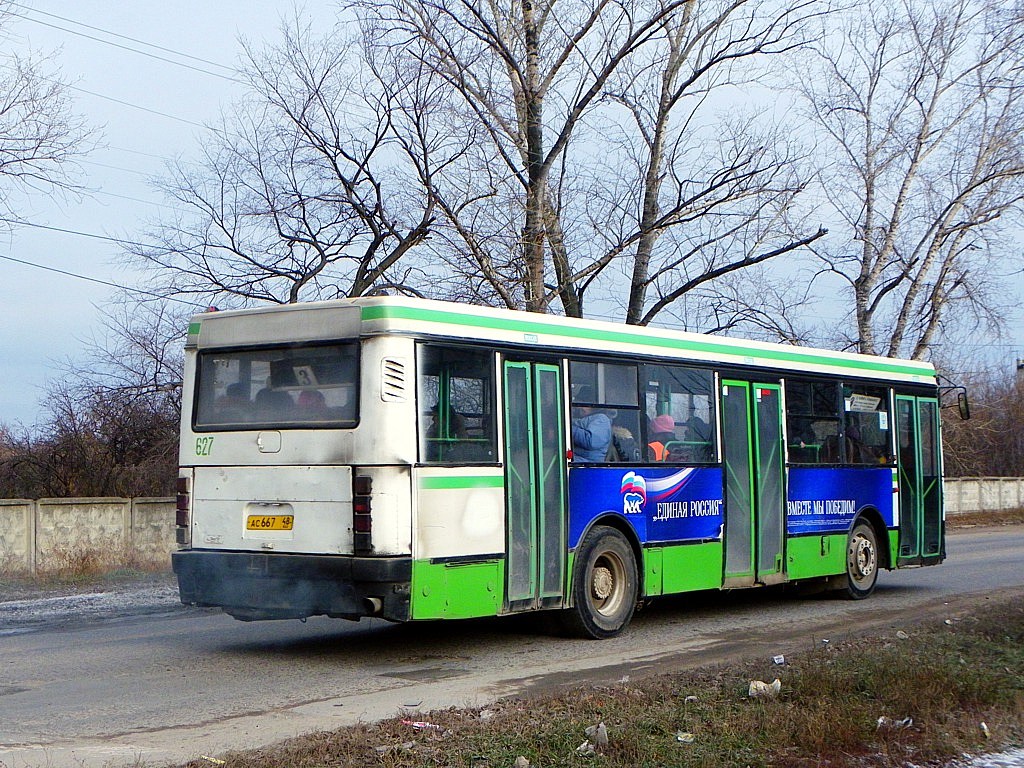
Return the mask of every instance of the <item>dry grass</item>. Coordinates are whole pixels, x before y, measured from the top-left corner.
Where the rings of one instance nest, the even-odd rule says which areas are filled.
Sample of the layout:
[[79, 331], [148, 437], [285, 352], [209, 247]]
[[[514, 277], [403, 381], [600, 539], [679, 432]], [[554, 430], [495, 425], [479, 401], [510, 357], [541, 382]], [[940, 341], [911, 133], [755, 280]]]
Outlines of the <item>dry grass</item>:
[[20, 591], [66, 587], [79, 587], [87, 585], [126, 581], [170, 570], [170, 556], [158, 558], [146, 557], [133, 548], [117, 546], [107, 548], [89, 547], [70, 548], [57, 546], [47, 551], [43, 565], [34, 573], [26, 569], [23, 563], [0, 559], [0, 585], [18, 587]]
[[[518, 755], [527, 758], [532, 766], [654, 767], [659, 766], [832, 766], [839, 768], [936, 764], [966, 752], [992, 750], [999, 744], [1024, 740], [1024, 605], [987, 605], [951, 623], [922, 624], [905, 639], [875, 637], [819, 647], [787, 660], [785, 667], [759, 662], [651, 678], [609, 687], [582, 687], [555, 695], [504, 701], [482, 710], [449, 710], [411, 714], [407, 719], [428, 721], [436, 727], [418, 729], [399, 718], [300, 738], [269, 748], [227, 756], [225, 768], [330, 768], [337, 766], [511, 768]], [[577, 754], [586, 726], [604, 722], [609, 732], [609, 745], [591, 756]], [[781, 678], [783, 691], [776, 699], [752, 699], [747, 696], [748, 680]], [[914, 719], [908, 727], [878, 728], [879, 717]], [[210, 764], [199, 760], [187, 768], [209, 768]], [[980, 723], [985, 722], [994, 740], [987, 740]]]
[[1007, 510], [983, 512], [975, 512], [952, 515], [947, 516], [947, 527], [954, 528], [1016, 525], [1024, 524], [1024, 507], [1013, 510]]

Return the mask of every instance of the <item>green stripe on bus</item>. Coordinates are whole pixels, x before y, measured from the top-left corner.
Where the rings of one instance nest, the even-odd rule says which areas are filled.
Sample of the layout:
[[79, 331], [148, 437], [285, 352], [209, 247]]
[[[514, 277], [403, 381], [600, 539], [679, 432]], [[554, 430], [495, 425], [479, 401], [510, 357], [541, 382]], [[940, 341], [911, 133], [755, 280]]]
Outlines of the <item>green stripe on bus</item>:
[[187, 333], [190, 335], [194, 335], [199, 334], [201, 327], [201, 323], [197, 322], [193, 322], [189, 324]]
[[500, 476], [434, 476], [420, 478], [420, 488], [428, 490], [444, 490], [494, 487], [499, 488], [504, 487], [504, 478]]
[[408, 320], [449, 324], [505, 331], [550, 335], [599, 342], [609, 342], [684, 350], [696, 353], [758, 358], [786, 364], [808, 364], [932, 378], [933, 374], [926, 368], [906, 365], [899, 362], [887, 362], [883, 359], [873, 360], [853, 359], [837, 360], [810, 352], [784, 349], [770, 350], [730, 346], [712, 341], [682, 340], [654, 337], [626, 331], [605, 331], [571, 326], [558, 327], [551, 324], [529, 320], [500, 318], [423, 308], [392, 306], [362, 306], [362, 321], [385, 320]]

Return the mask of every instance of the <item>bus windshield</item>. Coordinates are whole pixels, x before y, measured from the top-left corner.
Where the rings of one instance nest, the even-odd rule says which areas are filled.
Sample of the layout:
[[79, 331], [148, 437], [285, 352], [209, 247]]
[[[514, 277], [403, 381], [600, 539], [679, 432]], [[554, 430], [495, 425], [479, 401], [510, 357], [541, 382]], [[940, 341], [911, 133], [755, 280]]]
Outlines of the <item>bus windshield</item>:
[[199, 356], [194, 424], [196, 431], [209, 430], [265, 428], [352, 427], [357, 423], [358, 361], [358, 343], [341, 343], [315, 346], [201, 352]]

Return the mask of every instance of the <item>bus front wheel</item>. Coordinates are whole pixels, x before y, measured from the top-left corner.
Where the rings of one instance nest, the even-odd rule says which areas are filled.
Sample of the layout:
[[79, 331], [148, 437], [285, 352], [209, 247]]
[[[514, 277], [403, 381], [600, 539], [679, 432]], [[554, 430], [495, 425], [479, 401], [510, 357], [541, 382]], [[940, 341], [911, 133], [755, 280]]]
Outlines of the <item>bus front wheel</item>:
[[867, 597], [874, 591], [878, 574], [878, 549], [876, 533], [871, 525], [863, 521], [856, 524], [849, 535], [847, 553], [847, 583], [845, 591], [851, 599], [862, 599]]
[[623, 534], [614, 528], [598, 526], [591, 531], [576, 552], [572, 592], [574, 607], [566, 617], [573, 634], [598, 639], [614, 637], [622, 631], [630, 621], [636, 606], [638, 595], [637, 565], [633, 550]]

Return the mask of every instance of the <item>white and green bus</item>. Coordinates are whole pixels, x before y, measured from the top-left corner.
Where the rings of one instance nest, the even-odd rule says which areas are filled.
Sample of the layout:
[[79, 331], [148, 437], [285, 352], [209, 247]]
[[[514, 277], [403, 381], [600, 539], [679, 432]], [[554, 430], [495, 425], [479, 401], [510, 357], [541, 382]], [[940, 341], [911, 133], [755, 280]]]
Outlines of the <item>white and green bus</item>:
[[395, 621], [450, 619], [545, 611], [580, 634], [603, 639], [621, 632], [643, 600], [684, 592], [814, 582], [861, 599], [873, 591], [879, 570], [939, 564], [945, 557], [938, 389], [935, 370], [925, 363], [405, 298], [377, 297], [201, 314], [190, 323], [187, 341], [177, 511], [179, 550], [172, 557], [183, 603], [219, 607], [239, 620], [373, 616]]

